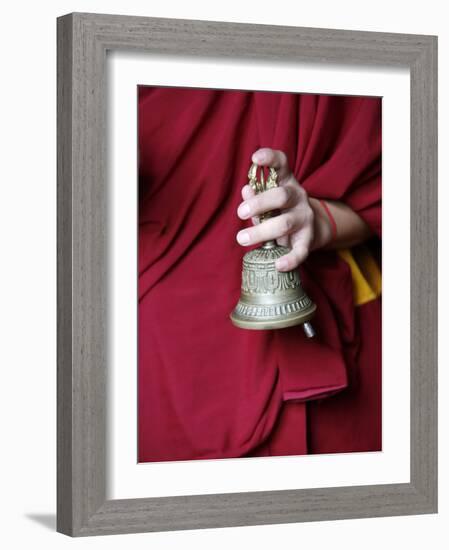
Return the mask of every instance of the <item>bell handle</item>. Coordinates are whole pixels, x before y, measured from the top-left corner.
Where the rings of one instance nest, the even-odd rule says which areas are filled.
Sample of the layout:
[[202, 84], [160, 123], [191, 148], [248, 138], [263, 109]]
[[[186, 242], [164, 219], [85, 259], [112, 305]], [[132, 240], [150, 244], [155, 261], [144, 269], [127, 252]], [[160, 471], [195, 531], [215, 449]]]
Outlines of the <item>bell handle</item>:
[[[267, 180], [265, 180], [264, 171], [264, 167], [260, 166], [253, 162], [248, 172], [249, 185], [256, 194], [262, 193], [269, 189], [278, 187], [278, 176], [277, 171], [273, 167], [269, 167], [269, 174]], [[260, 223], [276, 215], [275, 211], [268, 211], [258, 217]], [[260, 167], [260, 181], [257, 176], [257, 172]]]

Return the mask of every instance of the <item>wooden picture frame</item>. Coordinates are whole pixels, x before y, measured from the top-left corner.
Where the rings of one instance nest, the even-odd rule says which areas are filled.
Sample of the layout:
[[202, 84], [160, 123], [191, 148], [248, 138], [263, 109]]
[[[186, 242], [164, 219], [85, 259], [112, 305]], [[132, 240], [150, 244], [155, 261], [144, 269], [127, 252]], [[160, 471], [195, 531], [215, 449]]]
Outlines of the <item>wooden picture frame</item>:
[[[265, 524], [430, 513], [437, 511], [437, 37], [430, 36], [366, 32], [75, 13], [58, 18], [58, 447], [57, 531], [75, 536]], [[108, 318], [106, 277], [107, 268], [106, 101], [105, 55], [108, 50], [132, 50], [143, 52], [227, 58], [248, 58], [409, 67], [411, 78], [411, 409], [411, 483], [290, 490], [115, 500], [106, 500], [106, 379], [108, 360], [106, 336]]]

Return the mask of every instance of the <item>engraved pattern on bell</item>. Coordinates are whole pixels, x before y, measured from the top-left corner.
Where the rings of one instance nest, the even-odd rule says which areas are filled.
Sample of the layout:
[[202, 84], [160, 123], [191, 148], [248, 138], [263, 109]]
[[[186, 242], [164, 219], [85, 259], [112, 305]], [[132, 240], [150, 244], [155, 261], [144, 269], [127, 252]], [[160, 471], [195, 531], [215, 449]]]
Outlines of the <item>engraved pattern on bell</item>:
[[284, 254], [288, 253], [289, 249], [278, 245], [276, 248], [268, 249], [259, 248], [249, 252], [245, 255], [243, 260], [242, 283], [241, 288], [242, 292], [251, 293], [262, 293], [269, 292], [273, 293], [279, 290], [286, 290], [290, 288], [296, 288], [300, 286], [300, 281], [298, 271], [282, 272], [277, 271], [275, 267], [275, 260]]
[[[273, 241], [269, 241], [260, 247], [245, 253], [243, 260], [241, 291], [240, 299], [230, 317], [234, 325], [241, 328], [258, 330], [267, 329], [283, 328], [300, 324], [307, 324], [306, 336], [313, 337], [313, 329], [308, 323], [316, 310], [316, 306], [303, 290], [298, 271], [280, 272], [275, 268], [275, 260], [289, 252], [289, 248], [278, 245]], [[271, 167], [266, 183], [261, 170], [261, 179], [257, 181], [257, 165], [253, 164], [248, 174], [249, 183], [256, 193], [262, 192], [269, 188], [277, 187], [277, 172]], [[269, 212], [259, 219], [262, 222], [274, 214]]]

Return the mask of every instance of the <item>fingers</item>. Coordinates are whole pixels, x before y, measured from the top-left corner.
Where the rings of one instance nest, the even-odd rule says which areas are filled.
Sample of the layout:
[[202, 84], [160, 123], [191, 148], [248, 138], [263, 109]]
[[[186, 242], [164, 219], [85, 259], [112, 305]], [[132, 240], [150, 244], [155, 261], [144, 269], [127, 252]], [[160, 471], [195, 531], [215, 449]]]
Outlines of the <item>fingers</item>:
[[[249, 199], [254, 196], [255, 196], [255, 192], [254, 191], [249, 185], [245, 185], [242, 189], [241, 195], [244, 200]], [[254, 226], [255, 225], [261, 222], [257, 216], [254, 216], [250, 218]]]
[[289, 236], [284, 236], [277, 239], [277, 244], [281, 246], [289, 247]]
[[238, 243], [244, 246], [248, 246], [275, 239], [287, 235], [292, 231], [296, 229], [296, 221], [294, 216], [288, 212], [284, 214], [271, 218], [258, 225], [239, 231], [237, 238]]
[[262, 193], [256, 194], [248, 184], [242, 188], [242, 195], [243, 201], [238, 208], [238, 216], [243, 220], [251, 218], [253, 223], [257, 222], [259, 216], [269, 211], [278, 210], [282, 211], [281, 215], [269, 219], [252, 227], [240, 231], [237, 235], [237, 242], [243, 246], [250, 246], [272, 240], [276, 240], [281, 244], [287, 245], [291, 242], [292, 250], [276, 261], [276, 268], [280, 271], [289, 271], [298, 267], [308, 256], [313, 236], [313, 213], [307, 199], [307, 194], [295, 179], [289, 167], [286, 155], [281, 151], [268, 148], [260, 148], [253, 154], [252, 161], [260, 166], [267, 166], [277, 169], [281, 184], [279, 187], [270, 189]]
[[252, 161], [259, 166], [269, 166], [274, 168], [278, 171], [279, 177], [282, 180], [288, 177], [291, 172], [288, 165], [288, 161], [285, 153], [279, 150], [275, 150], [270, 148], [259, 148], [252, 156]]
[[297, 191], [293, 186], [287, 184], [283, 186], [271, 189], [257, 195], [252, 192], [252, 196], [244, 187], [242, 191], [242, 196], [246, 199], [240, 205], [237, 212], [239, 217], [244, 220], [255, 216], [259, 216], [266, 212], [273, 210], [277, 210], [290, 208], [296, 205], [299, 199]]
[[276, 269], [279, 271], [290, 271], [297, 268], [307, 257], [310, 251], [310, 248], [313, 237], [313, 232], [310, 227], [306, 226], [299, 232], [292, 236], [292, 250], [288, 253], [280, 258], [275, 263]]
[[248, 246], [271, 240], [276, 240], [281, 241], [285, 244], [286, 236], [293, 231], [290, 239], [292, 246], [291, 251], [277, 260], [275, 266], [280, 271], [289, 271], [298, 267], [308, 256], [313, 236], [313, 228], [308, 224], [298, 231], [295, 231], [295, 221], [294, 217], [288, 214], [283, 215], [272, 218], [259, 225], [240, 231], [237, 235], [237, 241], [244, 246]]
[[252, 197], [255, 196], [255, 193], [253, 189], [247, 184], [242, 189], [241, 193], [243, 200], [247, 200]]
[[292, 249], [289, 253], [276, 260], [275, 265], [277, 270], [283, 272], [287, 271], [291, 271], [295, 269], [305, 260], [308, 255], [308, 249]]

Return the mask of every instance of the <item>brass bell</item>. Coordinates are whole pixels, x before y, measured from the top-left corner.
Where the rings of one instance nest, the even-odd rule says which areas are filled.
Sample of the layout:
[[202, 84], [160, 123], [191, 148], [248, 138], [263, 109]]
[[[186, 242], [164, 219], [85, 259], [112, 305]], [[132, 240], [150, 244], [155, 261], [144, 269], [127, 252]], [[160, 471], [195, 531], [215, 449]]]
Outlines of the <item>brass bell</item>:
[[[288, 253], [290, 248], [278, 245], [275, 241], [268, 241], [258, 248], [250, 251], [244, 255], [243, 262], [241, 293], [240, 298], [230, 317], [235, 326], [246, 329], [259, 330], [277, 329], [302, 324], [307, 337], [313, 337], [315, 333], [309, 321], [314, 315], [316, 306], [303, 290], [298, 271], [280, 272], [276, 270], [275, 263], [276, 259]], [[257, 165], [253, 163], [248, 174], [249, 184], [256, 194], [277, 186], [278, 175], [274, 168], [270, 168], [266, 183], [262, 167], [260, 173], [260, 180], [257, 179]], [[259, 218], [261, 223], [276, 214], [268, 212]]]

